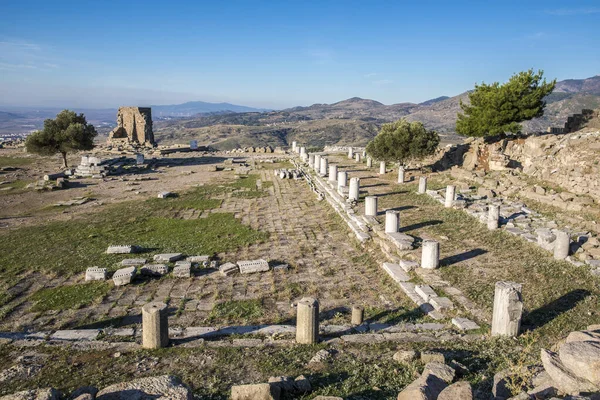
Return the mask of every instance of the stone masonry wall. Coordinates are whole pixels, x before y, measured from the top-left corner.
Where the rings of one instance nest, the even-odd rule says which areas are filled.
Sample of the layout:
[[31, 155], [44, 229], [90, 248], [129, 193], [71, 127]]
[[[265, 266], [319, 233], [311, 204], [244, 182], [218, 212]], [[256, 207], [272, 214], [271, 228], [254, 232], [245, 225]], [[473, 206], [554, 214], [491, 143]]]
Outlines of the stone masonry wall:
[[152, 123], [151, 108], [133, 107], [120, 107], [117, 114], [117, 127], [110, 132], [109, 137], [109, 142], [116, 142], [121, 141], [131, 143], [136, 143], [144, 145], [152, 145], [155, 143], [153, 134]]

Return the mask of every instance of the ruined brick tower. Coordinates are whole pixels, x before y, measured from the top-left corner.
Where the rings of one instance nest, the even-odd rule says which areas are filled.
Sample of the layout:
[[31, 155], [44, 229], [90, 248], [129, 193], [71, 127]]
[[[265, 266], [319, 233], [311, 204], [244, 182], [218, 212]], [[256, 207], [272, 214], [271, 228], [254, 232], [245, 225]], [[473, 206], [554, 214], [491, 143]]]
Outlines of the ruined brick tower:
[[115, 144], [137, 144], [150, 146], [155, 145], [152, 127], [151, 107], [120, 107], [117, 114], [117, 127], [110, 132], [108, 142]]

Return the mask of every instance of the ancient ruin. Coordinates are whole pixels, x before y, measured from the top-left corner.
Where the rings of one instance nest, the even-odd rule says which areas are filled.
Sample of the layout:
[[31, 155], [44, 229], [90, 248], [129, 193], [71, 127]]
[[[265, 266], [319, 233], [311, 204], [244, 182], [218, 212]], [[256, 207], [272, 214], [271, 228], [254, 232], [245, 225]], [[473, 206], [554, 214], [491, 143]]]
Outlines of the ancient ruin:
[[147, 107], [120, 107], [117, 114], [117, 127], [112, 130], [109, 134], [108, 142], [112, 144], [133, 144], [153, 147], [155, 143], [152, 125], [152, 119], [151, 108]]

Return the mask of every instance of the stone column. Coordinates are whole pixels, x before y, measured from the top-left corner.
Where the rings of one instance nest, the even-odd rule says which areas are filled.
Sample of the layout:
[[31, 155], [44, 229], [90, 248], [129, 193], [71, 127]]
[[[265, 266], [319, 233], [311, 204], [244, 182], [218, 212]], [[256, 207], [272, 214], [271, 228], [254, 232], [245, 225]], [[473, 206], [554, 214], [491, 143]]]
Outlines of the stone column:
[[310, 155], [309, 153], [308, 160], [308, 164], [311, 168], [314, 164], [315, 155], [311, 153]]
[[354, 148], [350, 147], [348, 149], [348, 158], [351, 159], [355, 156], [354, 155], [353, 149]]
[[300, 147], [300, 154], [301, 158], [305, 158], [304, 157], [306, 153], [306, 147]]
[[328, 159], [324, 157], [322, 157], [320, 161], [320, 175], [326, 176], [328, 172]]
[[499, 225], [499, 218], [500, 206], [498, 205], [489, 205], [488, 210], [488, 215], [487, 226], [489, 230], [494, 230], [498, 229]]
[[386, 211], [385, 229], [385, 233], [393, 233], [398, 232], [400, 223], [400, 215], [398, 211], [390, 210]]
[[363, 323], [364, 317], [364, 311], [363, 307], [357, 306], [353, 306], [352, 309], [351, 324], [354, 325], [360, 325]]
[[558, 260], [562, 260], [568, 257], [569, 253], [570, 243], [570, 236], [568, 232], [564, 231], [556, 231], [555, 234], [556, 238], [554, 244], [554, 258]]
[[355, 161], [358, 163], [362, 162], [361, 161], [361, 155], [360, 153], [356, 153], [355, 156]]
[[370, 168], [371, 166], [372, 168], [372, 159], [371, 157], [367, 157], [366, 166]]
[[320, 169], [321, 155], [317, 154], [315, 156], [313, 168], [316, 172], [319, 172]]
[[144, 348], [155, 349], [165, 347], [169, 344], [168, 330], [167, 307], [166, 303], [158, 302], [152, 302], [142, 306], [142, 345]]
[[377, 197], [373, 196], [367, 196], [365, 199], [365, 216], [371, 216], [375, 217], [377, 214]]
[[522, 285], [517, 283], [500, 281], [495, 284], [495, 293], [493, 310], [492, 329], [492, 336], [497, 336], [502, 335], [515, 337], [519, 333], [521, 321], [523, 305], [521, 293], [522, 291]]
[[354, 177], [350, 179], [349, 192], [349, 197], [348, 195], [349, 200], [359, 201], [360, 182], [360, 178], [356, 177]]
[[337, 176], [338, 188], [345, 187], [347, 186], [347, 172], [345, 171], [339, 171]]
[[385, 161], [381, 161], [380, 164], [380, 168], [379, 173], [380, 175], [384, 175], [386, 172], [386, 165]]
[[445, 199], [445, 207], [448, 208], [452, 207], [455, 199], [455, 195], [456, 187], [452, 185], [448, 185], [446, 190]]
[[319, 324], [318, 320], [319, 314], [319, 304], [317, 300], [313, 298], [307, 297], [300, 300], [297, 305], [296, 337], [296, 342], [302, 344], [312, 344], [318, 342]]
[[428, 269], [435, 269], [439, 267], [439, 242], [432, 240], [424, 240], [422, 243], [422, 252], [421, 267]]
[[398, 183], [404, 183], [405, 181], [405, 170], [404, 166], [399, 166], [398, 171]]
[[292, 151], [295, 152], [296, 152], [297, 144], [296, 140], [295, 142], [294, 140], [292, 143]]
[[337, 170], [337, 165], [329, 165], [329, 173], [328, 175], [329, 179], [327, 179], [331, 182], [336, 182], [337, 180], [338, 171]]
[[418, 193], [421, 194], [425, 194], [427, 189], [427, 177], [420, 177], [419, 182]]

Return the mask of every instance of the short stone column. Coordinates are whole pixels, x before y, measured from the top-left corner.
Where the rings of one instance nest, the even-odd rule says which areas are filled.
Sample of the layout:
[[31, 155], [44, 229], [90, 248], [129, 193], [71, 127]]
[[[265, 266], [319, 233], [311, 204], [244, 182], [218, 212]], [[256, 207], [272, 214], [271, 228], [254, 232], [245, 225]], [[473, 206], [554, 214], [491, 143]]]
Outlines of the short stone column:
[[306, 154], [306, 147], [300, 147], [300, 154], [301, 158], [304, 158]]
[[152, 302], [142, 306], [142, 345], [144, 348], [155, 349], [165, 347], [169, 344], [168, 329], [167, 304], [160, 302]]
[[320, 169], [319, 171], [320, 175], [325, 176], [327, 175], [328, 171], [328, 159], [324, 157], [321, 157], [320, 164]]
[[381, 161], [380, 164], [380, 168], [379, 173], [380, 175], [384, 175], [386, 172], [386, 165], [385, 161]]
[[418, 192], [420, 194], [425, 194], [427, 189], [427, 177], [420, 177], [419, 181]]
[[355, 156], [355, 161], [358, 163], [362, 162], [361, 161], [361, 155], [360, 153], [356, 153]]
[[499, 225], [499, 220], [500, 206], [498, 205], [489, 205], [488, 208], [488, 213], [487, 226], [489, 230], [494, 230], [498, 229]]
[[405, 170], [404, 166], [399, 166], [398, 171], [398, 183], [402, 183], [401, 184], [405, 182]]
[[321, 155], [317, 154], [315, 156], [313, 168], [316, 172], [319, 172], [321, 163]]
[[439, 267], [439, 242], [432, 240], [424, 240], [422, 243], [422, 250], [421, 267], [427, 269], [435, 269]]
[[365, 199], [365, 216], [370, 216], [375, 217], [377, 214], [377, 197], [373, 196], [367, 196]]
[[518, 335], [520, 329], [523, 306], [522, 298], [521, 294], [522, 290], [522, 285], [517, 283], [511, 282], [501, 281], [496, 283], [495, 288], [495, 292], [492, 323], [492, 336], [510, 336], [514, 337]]
[[347, 180], [347, 172], [345, 171], [339, 171], [338, 174], [337, 179], [338, 185], [338, 189], [343, 188], [341, 187], [346, 187], [348, 183]]
[[399, 211], [391, 210], [386, 211], [385, 229], [385, 233], [394, 233], [399, 231], [400, 219], [400, 215]]
[[354, 157], [354, 152], [352, 147], [349, 147], [348, 150], [348, 158], [351, 159]]
[[354, 177], [350, 179], [349, 192], [349, 197], [348, 195], [349, 200], [354, 201], [358, 201], [359, 199], [360, 183], [360, 178], [356, 177]]
[[302, 344], [312, 344], [318, 342], [319, 324], [318, 320], [319, 316], [319, 304], [317, 300], [313, 298], [307, 297], [300, 300], [297, 305], [296, 337], [296, 342]]
[[353, 306], [352, 308], [351, 323], [353, 325], [360, 325], [363, 323], [364, 317], [364, 308], [359, 306]]
[[292, 143], [292, 150], [293, 152], [297, 152], [297, 143], [298, 142], [294, 141]]
[[446, 189], [445, 199], [445, 203], [444, 204], [446, 208], [449, 208], [453, 206], [455, 198], [455, 195], [456, 187], [452, 185], [448, 185]]
[[562, 260], [568, 257], [569, 253], [570, 245], [570, 237], [569, 233], [565, 231], [560, 230], [555, 232], [556, 238], [554, 244], [554, 258], [558, 260]]
[[337, 180], [338, 171], [337, 170], [337, 165], [329, 165], [329, 169], [328, 180], [331, 182], [336, 182]]
[[370, 168], [371, 166], [372, 168], [372, 159], [371, 157], [367, 157], [366, 164], [366, 166]]
[[315, 155], [311, 153], [308, 156], [308, 163], [309, 167], [313, 168], [314, 162]]

